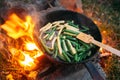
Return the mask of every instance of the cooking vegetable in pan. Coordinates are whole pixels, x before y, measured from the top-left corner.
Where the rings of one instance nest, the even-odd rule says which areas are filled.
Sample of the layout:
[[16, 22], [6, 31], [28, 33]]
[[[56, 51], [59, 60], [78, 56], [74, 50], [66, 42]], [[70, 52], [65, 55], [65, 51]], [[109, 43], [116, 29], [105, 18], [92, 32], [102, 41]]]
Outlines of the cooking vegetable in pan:
[[83, 25], [81, 30], [78, 25], [73, 22], [75, 21], [66, 21], [62, 20], [64, 21], [57, 21], [50, 23], [46, 24], [45, 26], [40, 29], [40, 34], [39, 38], [44, 48], [53, 58], [65, 61], [66, 62], [78, 62], [84, 60], [86, 57], [91, 55], [91, 51], [89, 50], [95, 45], [91, 44], [88, 44], [81, 41], [76, 38], [77, 35], [81, 32], [86, 32], [90, 29], [84, 26]]

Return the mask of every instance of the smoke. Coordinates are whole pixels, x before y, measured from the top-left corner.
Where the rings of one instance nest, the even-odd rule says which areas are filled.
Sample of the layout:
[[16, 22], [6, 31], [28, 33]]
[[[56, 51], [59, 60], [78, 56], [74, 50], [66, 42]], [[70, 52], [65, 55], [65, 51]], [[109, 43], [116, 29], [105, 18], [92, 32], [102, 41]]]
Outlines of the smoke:
[[42, 14], [43, 15], [51, 11], [62, 9], [66, 9], [78, 12], [82, 12], [81, 13], [83, 12], [82, 8], [82, 4], [81, 0], [67, 0], [69, 1], [61, 0], [4, 0], [3, 4], [2, 4], [3, 6], [0, 10], [1, 14], [0, 12], [0, 17], [4, 19], [5, 21], [11, 13], [14, 12], [19, 15], [19, 16], [23, 18], [24, 15], [28, 14], [32, 16], [34, 18], [36, 19], [33, 21], [39, 22], [37, 21], [40, 21], [35, 18], [37, 18], [41, 19], [38, 17]]
[[38, 13], [36, 9], [36, 5], [31, 4], [27, 3], [26, 5], [26, 3], [21, 1], [9, 0], [10, 1], [6, 0], [5, 0], [4, 5], [1, 9], [0, 12], [3, 12], [1, 13], [0, 14], [1, 18], [4, 18], [2, 19], [7, 20], [9, 15], [11, 15], [13, 13], [17, 14], [18, 16], [24, 20], [24, 19], [26, 15], [30, 15], [34, 20], [35, 21], [39, 21], [35, 18], [39, 16], [38, 15], [37, 13]]

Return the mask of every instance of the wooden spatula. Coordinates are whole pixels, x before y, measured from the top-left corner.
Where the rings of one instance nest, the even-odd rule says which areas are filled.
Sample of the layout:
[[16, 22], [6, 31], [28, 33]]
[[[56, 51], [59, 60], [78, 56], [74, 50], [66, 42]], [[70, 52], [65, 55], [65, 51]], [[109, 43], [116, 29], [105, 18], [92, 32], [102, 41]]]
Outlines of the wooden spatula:
[[95, 40], [92, 36], [82, 32], [80, 32], [76, 37], [80, 40], [86, 43], [92, 43], [98, 46], [107, 50], [107, 51], [111, 51], [110, 52], [115, 54], [120, 57], [120, 51], [116, 49], [104, 44], [100, 42]]

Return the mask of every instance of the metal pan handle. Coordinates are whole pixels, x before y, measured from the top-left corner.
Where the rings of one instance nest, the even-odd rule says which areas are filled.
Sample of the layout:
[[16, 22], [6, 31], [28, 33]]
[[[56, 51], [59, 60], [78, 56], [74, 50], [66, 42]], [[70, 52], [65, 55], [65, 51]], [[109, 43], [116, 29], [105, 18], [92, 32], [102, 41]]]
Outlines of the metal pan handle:
[[105, 80], [100, 74], [94, 65], [91, 61], [87, 61], [89, 62], [84, 63], [85, 67], [86, 67], [90, 74], [93, 79], [94, 80]]

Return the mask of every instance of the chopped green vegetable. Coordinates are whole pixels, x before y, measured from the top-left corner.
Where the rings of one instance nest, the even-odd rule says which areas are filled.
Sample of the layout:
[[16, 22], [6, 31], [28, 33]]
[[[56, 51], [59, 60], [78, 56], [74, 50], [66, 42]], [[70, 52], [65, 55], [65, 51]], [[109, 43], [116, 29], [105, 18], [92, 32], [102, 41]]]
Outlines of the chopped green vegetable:
[[87, 27], [83, 26], [81, 27], [85, 30], [89, 30], [89, 28]]
[[50, 23], [46, 24], [43, 28], [40, 29], [40, 40], [43, 46], [46, 51], [47, 52], [52, 55], [52, 57], [58, 60], [60, 60], [66, 62], [79, 62], [85, 59], [86, 57], [91, 55], [91, 53], [90, 49], [95, 46], [92, 45], [94, 44], [90, 44], [84, 43], [84, 42], [77, 39], [76, 37], [80, 32], [84, 32], [89, 30], [89, 28], [85, 26], [80, 26], [82, 27], [81, 29], [78, 25], [74, 24], [74, 21], [68, 21], [60, 20], [62, 21], [57, 21]]
[[57, 39], [57, 43], [60, 56], [61, 54], [62, 56], [62, 50], [60, 38], [58, 35]]
[[51, 40], [51, 35], [53, 37], [54, 36], [56, 27], [54, 27], [51, 31], [51, 32], [46, 38], [46, 40]]
[[67, 40], [67, 45], [69, 46], [69, 50], [70, 50], [72, 54], [76, 54], [77, 53], [75, 48], [74, 48], [69, 40]]
[[66, 59], [66, 61], [71, 62], [70, 58], [69, 58], [65, 52], [63, 50], [62, 54], [63, 52], [63, 55]]
[[56, 43], [54, 46], [54, 53], [56, 53], [52, 56], [55, 58], [57, 57], [58, 53], [58, 48]]
[[77, 39], [71, 36], [66, 35], [65, 38], [71, 40], [75, 42], [77, 41]]
[[79, 61], [78, 60], [78, 55], [76, 53], [74, 57], [75, 62]]
[[63, 50], [67, 52], [68, 51], [65, 40], [62, 40], [63, 48]]
[[75, 36], [73, 37], [77, 36], [77, 34], [66, 32], [64, 32], [62, 33], [70, 36]]
[[77, 32], [72, 30], [64, 29], [64, 32], [68, 32], [69, 33], [78, 35], [80, 32]]
[[76, 27], [74, 28], [79, 28], [79, 26], [74, 24], [74, 21], [67, 21], [67, 23], [71, 26]]
[[60, 59], [64, 61], [66, 61], [66, 58], [62, 55], [59, 54], [57, 55], [59, 58]]

